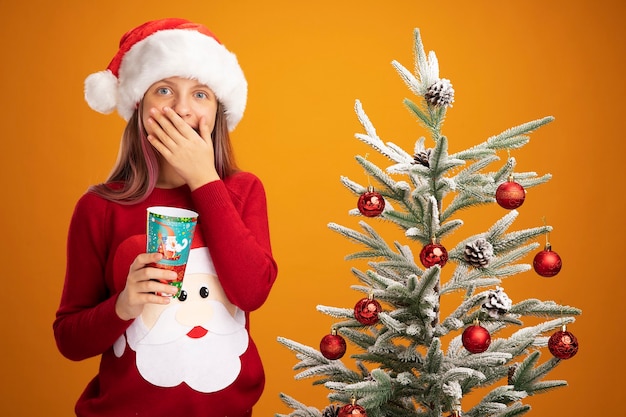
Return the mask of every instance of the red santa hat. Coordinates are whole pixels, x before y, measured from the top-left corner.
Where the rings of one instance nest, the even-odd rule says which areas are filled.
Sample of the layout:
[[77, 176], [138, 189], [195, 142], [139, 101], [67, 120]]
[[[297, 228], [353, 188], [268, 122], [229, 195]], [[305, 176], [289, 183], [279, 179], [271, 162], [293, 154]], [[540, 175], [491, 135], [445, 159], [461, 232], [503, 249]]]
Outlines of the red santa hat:
[[168, 18], [147, 22], [129, 31], [121, 38], [118, 51], [106, 69], [90, 75], [85, 79], [85, 99], [91, 108], [106, 115], [116, 109], [125, 120], [129, 120], [147, 90], [153, 83], [166, 78], [176, 76], [195, 79], [210, 88], [225, 108], [228, 128], [231, 132], [242, 118], [247, 103], [247, 82], [235, 55], [226, 49], [210, 30], [202, 25], [178, 18]]

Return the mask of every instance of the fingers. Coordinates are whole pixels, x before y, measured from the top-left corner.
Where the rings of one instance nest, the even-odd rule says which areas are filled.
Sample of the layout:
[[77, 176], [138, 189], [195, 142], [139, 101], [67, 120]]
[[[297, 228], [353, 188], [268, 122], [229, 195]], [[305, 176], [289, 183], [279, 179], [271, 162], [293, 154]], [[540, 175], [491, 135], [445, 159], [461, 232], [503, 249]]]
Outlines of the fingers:
[[163, 255], [160, 253], [154, 252], [156, 253], [143, 253], [138, 255], [134, 260], [130, 266], [130, 273], [141, 270], [150, 265], [154, 265], [162, 259]]
[[[151, 304], [166, 305], [170, 303], [170, 297], [166, 296], [158, 295], [154, 292], [137, 292], [137, 289], [127, 283], [127, 285], [119, 295], [116, 301], [115, 310], [120, 319], [127, 320], [133, 319], [142, 314], [145, 304]], [[152, 284], [158, 284], [157, 288], [160, 288], [166, 291], [177, 290], [173, 286], [156, 282], [152, 282]]]
[[158, 152], [166, 158], [170, 163], [174, 162], [171, 158], [182, 151], [186, 153], [198, 155], [204, 153], [208, 143], [212, 150], [211, 132], [206, 133], [209, 129], [204, 120], [199, 121], [198, 131], [190, 125], [174, 111], [170, 108], [166, 107], [161, 111], [154, 108], [150, 109], [150, 117], [147, 121], [146, 131], [148, 132], [148, 139]]
[[178, 288], [168, 283], [172, 281], [178, 277], [176, 272], [151, 266], [162, 259], [162, 255], [157, 253], [145, 253], [137, 256], [129, 268], [129, 273], [127, 277], [125, 287], [121, 292], [116, 302], [116, 311], [119, 317], [125, 320], [133, 319], [140, 315], [145, 305], [150, 303], [164, 305], [170, 303], [170, 297], [178, 293]]
[[[162, 117], [157, 117], [162, 121], [156, 119], [154, 113], [153, 116], [147, 120], [146, 131], [149, 133], [147, 137], [150, 143], [164, 156], [171, 155], [173, 151], [181, 140], [180, 135], [171, 123]], [[176, 138], [172, 137], [176, 134]]]
[[172, 280], [158, 279], [149, 279], [145, 280], [135, 281], [133, 288], [133, 292], [140, 294], [151, 294], [153, 293], [167, 295], [175, 295], [178, 291], [177, 287], [169, 284]]
[[155, 136], [162, 141], [170, 140], [175, 143], [180, 143], [180, 141], [187, 139], [191, 139], [197, 135], [196, 131], [179, 116], [175, 111], [168, 107], [164, 107], [162, 111], [160, 111], [154, 108], [150, 109], [150, 114], [151, 118], [147, 121], [150, 123]]
[[211, 138], [212, 130], [207, 122], [207, 118], [203, 116], [200, 120], [199, 129], [200, 136], [209, 144], [213, 147], [213, 143]]
[[173, 271], [152, 266], [162, 258], [162, 255], [158, 253], [145, 253], [137, 256], [131, 265], [129, 271], [129, 275], [126, 281], [132, 284], [134, 288], [134, 292], [145, 293], [160, 292], [176, 294], [177, 289], [168, 284], [177, 278], [177, 273]]

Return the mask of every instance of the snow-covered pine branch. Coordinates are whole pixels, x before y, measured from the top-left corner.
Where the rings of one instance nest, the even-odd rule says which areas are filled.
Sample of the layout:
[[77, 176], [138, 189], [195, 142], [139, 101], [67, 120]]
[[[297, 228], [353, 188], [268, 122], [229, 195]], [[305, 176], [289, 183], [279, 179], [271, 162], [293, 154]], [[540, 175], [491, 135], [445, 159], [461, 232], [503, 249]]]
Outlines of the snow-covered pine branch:
[[283, 393], [280, 393], [280, 399], [288, 406], [294, 410], [294, 411], [288, 414], [275, 414], [275, 417], [323, 417], [321, 412], [317, 409], [313, 407], [308, 407], [301, 403], [297, 401], [293, 398]]

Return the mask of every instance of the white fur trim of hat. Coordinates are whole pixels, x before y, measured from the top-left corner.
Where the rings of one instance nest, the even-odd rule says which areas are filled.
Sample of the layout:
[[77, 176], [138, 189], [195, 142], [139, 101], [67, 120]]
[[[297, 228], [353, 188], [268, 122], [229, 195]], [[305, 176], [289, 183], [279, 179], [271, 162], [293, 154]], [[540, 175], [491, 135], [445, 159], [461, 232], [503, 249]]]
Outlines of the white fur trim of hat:
[[137, 106], [150, 86], [156, 82], [166, 78], [176, 76], [195, 79], [210, 88], [225, 108], [228, 130], [232, 132], [243, 116], [247, 100], [247, 82], [235, 55], [226, 49], [206, 27], [183, 19], [163, 19], [148, 22], [126, 33], [120, 41], [120, 49], [106, 70], [90, 74], [85, 81], [85, 100], [92, 109], [101, 113], [108, 114], [116, 109], [125, 120], [129, 120]]
[[213, 275], [217, 275], [215, 269], [213, 262], [207, 247], [199, 247], [191, 249], [189, 255], [186, 267], [185, 274], [194, 274], [201, 273]]

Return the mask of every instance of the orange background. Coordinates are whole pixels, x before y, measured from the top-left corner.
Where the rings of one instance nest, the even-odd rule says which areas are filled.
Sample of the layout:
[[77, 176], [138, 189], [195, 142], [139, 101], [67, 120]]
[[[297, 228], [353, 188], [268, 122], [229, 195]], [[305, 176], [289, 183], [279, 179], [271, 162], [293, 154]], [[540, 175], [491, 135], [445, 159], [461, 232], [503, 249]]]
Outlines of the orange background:
[[[388, 163], [353, 137], [361, 128], [353, 111], [354, 99], [360, 99], [382, 138], [411, 151], [415, 140], [425, 133], [404, 108], [401, 101], [410, 94], [389, 63], [395, 59], [412, 69], [412, 29], [419, 26], [427, 50], [437, 51], [442, 77], [451, 79], [457, 96], [444, 127], [452, 152], [464, 149], [517, 124], [552, 114], [557, 120], [532, 135], [531, 143], [515, 153], [520, 171], [552, 172], [552, 182], [530, 190], [514, 229], [539, 225], [544, 215], [555, 228], [550, 240], [565, 262], [561, 274], [549, 280], [529, 272], [504, 282], [509, 297], [550, 299], [582, 308], [584, 313], [569, 329], [580, 338], [580, 352], [549, 375], [554, 379], [567, 379], [571, 386], [529, 399], [535, 416], [619, 415], [624, 370], [622, 321], [624, 288], [623, 239], [623, 110], [626, 34], [623, 1], [373, 1], [360, 0], [300, 2], [284, 0], [252, 1], [161, 1], [58, 1], [0, 2], [2, 144], [0, 166], [4, 198], [0, 210], [4, 242], [0, 404], [4, 416], [71, 416], [75, 400], [97, 369], [96, 359], [73, 364], [56, 351], [51, 329], [63, 282], [66, 231], [74, 203], [90, 184], [104, 180], [115, 159], [124, 121], [116, 115], [104, 116], [91, 111], [81, 97], [84, 76], [107, 67], [122, 33], [145, 20], [175, 15], [206, 23], [237, 55], [250, 83], [248, 110], [233, 136], [240, 165], [260, 176], [267, 189], [274, 252], [280, 267], [279, 278], [267, 304], [253, 315], [252, 331], [265, 362], [268, 386], [254, 413], [257, 417], [290, 412], [277, 398], [283, 391], [312, 406], [325, 407], [327, 391], [308, 380], [293, 382], [295, 356], [275, 340], [281, 335], [315, 347], [333, 321], [315, 310], [317, 304], [351, 308], [360, 295], [349, 288], [357, 283], [343, 257], [359, 248], [326, 228], [329, 221], [356, 227], [357, 220], [346, 213], [357, 201], [338, 181], [342, 174], [364, 184], [367, 179], [352, 158], [369, 152], [371, 160], [384, 167]], [[498, 207], [462, 212], [466, 226], [453, 237], [457, 241], [492, 224], [504, 213]], [[408, 243], [396, 233], [391, 238]]]

